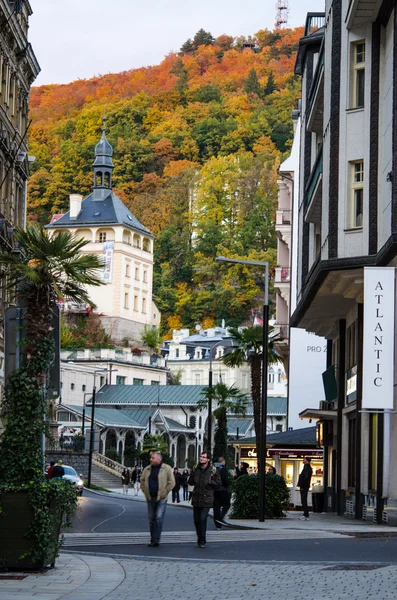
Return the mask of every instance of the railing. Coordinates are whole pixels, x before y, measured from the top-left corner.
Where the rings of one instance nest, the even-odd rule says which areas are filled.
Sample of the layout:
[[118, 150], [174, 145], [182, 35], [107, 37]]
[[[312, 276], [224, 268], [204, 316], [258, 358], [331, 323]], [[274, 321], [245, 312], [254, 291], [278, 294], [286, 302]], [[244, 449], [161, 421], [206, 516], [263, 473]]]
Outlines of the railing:
[[105, 456], [99, 453], [93, 453], [93, 460], [98, 463], [104, 466], [106, 469], [110, 470], [115, 473], [120, 474], [121, 474], [125, 467], [121, 464], [108, 458]]
[[308, 183], [306, 187], [305, 194], [305, 204], [307, 208], [311, 201], [319, 179], [322, 174], [323, 170], [323, 157], [322, 146], [319, 151], [312, 169]]
[[324, 47], [323, 43], [320, 52], [319, 59], [314, 73], [313, 80], [309, 94], [308, 105], [309, 103], [309, 111], [311, 110], [312, 106], [315, 96], [320, 84], [322, 74], [324, 67]]
[[79, 438], [75, 440], [71, 441], [64, 441], [57, 439], [52, 440], [46, 437], [45, 446], [46, 451], [50, 451], [54, 452], [59, 451], [64, 451], [80, 453], [85, 451], [85, 437], [79, 436]]
[[71, 361], [117, 361], [141, 366], [144, 365], [153, 366], [159, 368], [165, 368], [165, 361], [163, 357], [155, 355], [149, 355], [145, 353], [138, 355], [130, 351], [117, 350], [113, 349], [89, 349], [84, 350], [61, 350], [61, 359]]
[[325, 13], [308, 13], [307, 16], [304, 35], [306, 36], [311, 35], [315, 31], [319, 29], [325, 25]]
[[276, 226], [279, 225], [290, 225], [291, 223], [291, 219], [292, 211], [290, 210], [286, 210], [282, 209], [276, 211]]
[[281, 342], [282, 341], [290, 339], [289, 338], [289, 325], [285, 323], [275, 323], [274, 326], [274, 333], [282, 338]]
[[285, 267], [279, 266], [275, 268], [275, 283], [285, 283], [290, 282], [290, 267]]

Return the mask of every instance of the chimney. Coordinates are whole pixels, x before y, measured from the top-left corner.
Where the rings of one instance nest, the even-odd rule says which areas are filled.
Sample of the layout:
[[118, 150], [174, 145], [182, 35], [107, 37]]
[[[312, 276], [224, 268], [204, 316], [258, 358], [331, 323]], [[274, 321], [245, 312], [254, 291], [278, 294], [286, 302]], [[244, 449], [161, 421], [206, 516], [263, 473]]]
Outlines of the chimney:
[[81, 211], [81, 206], [83, 198], [83, 196], [79, 194], [71, 194], [70, 197], [70, 209], [69, 213], [70, 219], [76, 219], [80, 213]]

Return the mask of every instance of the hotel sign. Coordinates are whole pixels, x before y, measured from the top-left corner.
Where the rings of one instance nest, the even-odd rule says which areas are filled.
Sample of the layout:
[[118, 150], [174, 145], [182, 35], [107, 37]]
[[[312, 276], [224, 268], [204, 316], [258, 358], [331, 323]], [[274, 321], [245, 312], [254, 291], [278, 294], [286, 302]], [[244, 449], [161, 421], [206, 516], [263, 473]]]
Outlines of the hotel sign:
[[394, 340], [395, 304], [395, 267], [364, 267], [364, 323], [363, 346], [363, 388], [362, 409], [393, 409]]

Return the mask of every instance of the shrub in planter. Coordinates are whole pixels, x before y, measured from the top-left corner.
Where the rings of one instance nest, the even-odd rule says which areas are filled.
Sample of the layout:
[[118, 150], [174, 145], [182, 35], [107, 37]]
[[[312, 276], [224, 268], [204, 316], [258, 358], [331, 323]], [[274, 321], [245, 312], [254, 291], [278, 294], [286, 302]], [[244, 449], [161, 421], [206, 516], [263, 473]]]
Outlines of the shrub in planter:
[[[48, 434], [45, 417], [48, 412], [47, 387], [49, 369], [54, 355], [52, 324], [60, 296], [78, 302], [89, 302], [85, 285], [101, 285], [94, 272], [103, 266], [96, 256], [79, 253], [87, 241], [77, 240], [68, 232], [62, 232], [52, 238], [41, 228], [33, 225], [25, 231], [18, 229], [14, 231], [14, 237], [19, 244], [20, 252], [0, 253], [0, 264], [3, 268], [4, 281], [14, 299], [23, 309], [24, 329], [21, 336], [21, 367], [9, 376], [6, 383], [1, 416], [4, 424], [4, 431], [0, 440], [0, 565], [10, 568], [21, 566], [34, 568], [54, 563], [59, 547], [59, 535], [63, 515], [70, 519], [75, 509], [77, 500], [70, 484], [65, 480], [44, 481], [42, 442], [43, 434]], [[20, 541], [10, 534], [11, 523], [18, 523], [22, 516], [25, 524], [20, 530]]]
[[[232, 488], [234, 495], [231, 514], [231, 518], [252, 519], [257, 519], [259, 516], [259, 475], [244, 475], [233, 481]], [[284, 516], [289, 504], [289, 492], [285, 481], [280, 475], [266, 475], [265, 486], [265, 514], [266, 518], [280, 518]]]

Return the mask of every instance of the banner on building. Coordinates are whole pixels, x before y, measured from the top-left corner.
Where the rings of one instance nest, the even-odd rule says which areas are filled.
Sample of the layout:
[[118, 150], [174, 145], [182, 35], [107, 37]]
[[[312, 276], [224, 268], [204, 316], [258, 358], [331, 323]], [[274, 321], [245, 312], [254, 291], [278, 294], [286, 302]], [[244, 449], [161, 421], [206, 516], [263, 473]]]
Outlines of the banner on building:
[[362, 409], [393, 409], [394, 353], [395, 294], [395, 267], [364, 267], [364, 323], [363, 346], [363, 386]]
[[103, 282], [107, 284], [112, 282], [113, 255], [114, 247], [114, 242], [104, 242], [104, 261], [103, 278], [102, 276]]

